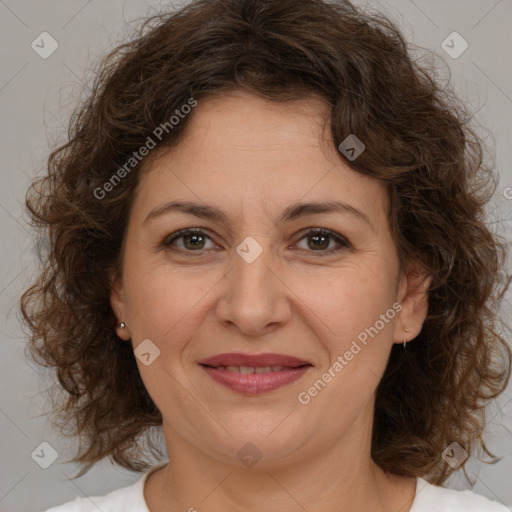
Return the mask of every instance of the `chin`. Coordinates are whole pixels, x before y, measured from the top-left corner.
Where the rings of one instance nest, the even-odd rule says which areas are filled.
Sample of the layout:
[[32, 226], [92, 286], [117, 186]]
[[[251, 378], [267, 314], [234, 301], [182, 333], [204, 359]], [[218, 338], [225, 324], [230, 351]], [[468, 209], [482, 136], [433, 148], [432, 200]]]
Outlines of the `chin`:
[[[239, 424], [230, 428], [227, 423], [223, 423], [232, 436], [224, 435], [222, 439], [213, 439], [208, 443], [209, 449], [205, 447], [197, 447], [202, 451], [209, 451], [211, 455], [226, 463], [242, 467], [265, 469], [294, 463], [299, 455], [303, 457], [300, 449], [308, 444], [308, 439], [304, 437], [303, 425], [301, 426], [291, 423], [284, 427], [284, 421], [280, 426], [278, 422], [272, 423], [272, 427], [267, 427], [267, 422], [263, 422], [265, 428], [260, 429], [255, 425], [251, 428], [241, 429]], [[210, 449], [215, 446], [215, 453]], [[261, 417], [258, 423], [262, 424]], [[285, 422], [291, 418], [290, 416]]]

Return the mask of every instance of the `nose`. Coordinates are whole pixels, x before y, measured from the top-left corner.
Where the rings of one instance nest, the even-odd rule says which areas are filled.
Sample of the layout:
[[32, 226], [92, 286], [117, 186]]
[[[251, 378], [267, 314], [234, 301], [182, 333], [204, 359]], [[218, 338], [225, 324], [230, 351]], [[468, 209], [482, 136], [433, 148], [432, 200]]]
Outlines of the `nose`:
[[230, 329], [235, 329], [241, 334], [252, 337], [262, 336], [277, 329], [285, 324], [291, 316], [290, 291], [279, 272], [279, 263], [272, 257], [270, 249], [265, 249], [256, 259], [250, 263], [240, 256], [235, 254], [233, 266], [225, 276], [224, 287], [216, 309], [217, 316], [220, 322]]

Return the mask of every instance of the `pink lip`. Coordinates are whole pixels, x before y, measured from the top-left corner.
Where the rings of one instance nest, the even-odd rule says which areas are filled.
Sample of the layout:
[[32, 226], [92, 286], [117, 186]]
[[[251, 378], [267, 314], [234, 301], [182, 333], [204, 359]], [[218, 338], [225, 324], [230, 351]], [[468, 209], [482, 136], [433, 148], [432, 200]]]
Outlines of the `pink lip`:
[[[233, 390], [246, 395], [254, 395], [272, 391], [298, 380], [312, 365], [306, 361], [290, 356], [275, 354], [267, 354], [253, 355], [233, 353], [229, 354], [220, 354], [198, 362], [213, 380], [228, 387]], [[284, 366], [282, 370], [265, 373], [257, 373], [243, 374], [229, 371], [224, 366], [244, 366], [251, 367]]]
[[292, 368], [296, 368], [300, 366], [310, 364], [308, 361], [302, 360], [292, 356], [270, 353], [266, 353], [257, 355], [253, 355], [240, 353], [225, 353], [213, 356], [200, 361], [199, 364], [215, 367], [222, 366], [242, 366], [255, 367], [278, 366], [284, 366]]

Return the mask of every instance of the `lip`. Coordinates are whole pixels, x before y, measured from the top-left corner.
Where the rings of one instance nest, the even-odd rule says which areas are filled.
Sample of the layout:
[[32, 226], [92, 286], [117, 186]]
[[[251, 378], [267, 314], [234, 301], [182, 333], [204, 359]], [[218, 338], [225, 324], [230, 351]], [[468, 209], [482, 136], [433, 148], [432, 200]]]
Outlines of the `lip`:
[[199, 364], [213, 367], [224, 366], [242, 366], [255, 367], [278, 366], [283, 366], [292, 368], [296, 368], [300, 366], [311, 364], [307, 361], [292, 356], [272, 353], [256, 354], [255, 355], [239, 353], [222, 353], [199, 361]]
[[[221, 354], [203, 360], [198, 363], [212, 379], [236, 392], [246, 395], [255, 395], [263, 393], [267, 393], [289, 384], [301, 378], [312, 366], [310, 362], [291, 356], [276, 354], [265, 354], [253, 355], [237, 353]], [[245, 374], [228, 371], [225, 366], [267, 367], [278, 366], [285, 367], [280, 370], [267, 373], [251, 373]]]

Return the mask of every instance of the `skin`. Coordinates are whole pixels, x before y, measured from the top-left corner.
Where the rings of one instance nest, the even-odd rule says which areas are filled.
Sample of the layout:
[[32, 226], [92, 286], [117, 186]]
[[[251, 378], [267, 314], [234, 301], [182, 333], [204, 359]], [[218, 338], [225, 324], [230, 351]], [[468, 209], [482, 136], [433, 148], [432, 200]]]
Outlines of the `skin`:
[[[387, 216], [388, 196], [383, 182], [353, 171], [336, 150], [327, 127], [329, 106], [316, 96], [288, 103], [271, 102], [238, 90], [225, 96], [203, 98], [191, 113], [184, 137], [178, 145], [158, 157], [140, 178], [132, 206], [122, 253], [122, 276], [114, 279], [110, 301], [117, 318], [127, 326], [117, 334], [135, 348], [148, 337], [161, 353], [148, 367], [136, 359], [143, 382], [163, 416], [163, 430], [170, 463], [150, 476], [143, 492], [150, 512], [194, 510], [211, 512], [250, 511], [408, 511], [415, 494], [415, 479], [386, 474], [371, 460], [370, 449], [375, 391], [382, 376], [393, 344], [413, 339], [420, 331], [427, 312], [428, 279], [421, 269], [407, 262], [402, 272]], [[222, 352], [281, 353], [305, 359], [313, 365], [301, 379], [271, 392], [255, 396], [239, 394], [213, 381], [198, 364], [199, 360]], [[306, 406], [296, 398], [327, 371], [364, 329], [371, 326], [398, 301], [403, 307]], [[368, 216], [368, 224], [351, 213], [316, 213], [285, 222], [278, 221], [283, 210], [292, 203], [327, 200], [344, 202]], [[223, 211], [232, 225], [175, 211], [144, 221], [152, 210], [177, 199], [211, 205]], [[238, 255], [235, 249], [250, 235], [264, 250], [251, 264]], [[180, 228], [201, 228], [205, 236], [195, 245], [185, 236], [166, 246], [162, 243]], [[236, 454], [248, 441], [255, 445], [262, 458], [252, 467], [246, 467]], [[349, 241], [349, 246], [339, 245], [333, 237], [319, 243], [306, 235], [308, 228], [324, 228]]]

